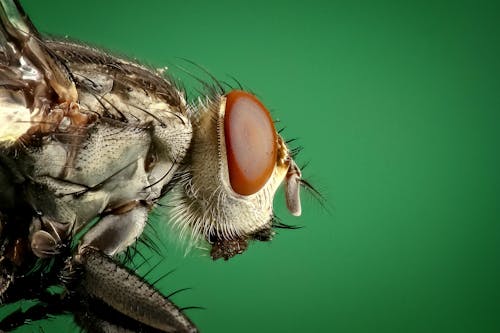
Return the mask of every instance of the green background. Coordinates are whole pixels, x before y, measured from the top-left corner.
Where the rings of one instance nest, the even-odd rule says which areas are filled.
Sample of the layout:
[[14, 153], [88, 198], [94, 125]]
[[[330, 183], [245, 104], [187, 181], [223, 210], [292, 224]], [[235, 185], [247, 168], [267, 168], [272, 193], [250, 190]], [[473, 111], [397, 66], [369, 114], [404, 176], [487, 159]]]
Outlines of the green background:
[[[305, 226], [299, 231], [281, 231], [271, 244], [253, 244], [245, 254], [227, 262], [214, 262], [197, 250], [185, 256], [182, 249], [163, 228], [157, 228], [165, 242], [165, 257], [150, 279], [174, 268], [175, 272], [159, 282], [158, 287], [166, 293], [185, 287], [194, 288], [173, 297], [180, 306], [204, 306], [206, 310], [187, 310], [202, 332], [500, 332], [500, 3], [496, 1], [394, 1], [328, 1], [286, 2], [253, 0], [248, 2], [213, 1], [23, 1], [25, 8], [41, 31], [55, 35], [64, 35], [134, 57], [154, 66], [183, 65], [206, 79], [203, 73], [177, 58], [185, 57], [205, 67], [220, 79], [230, 81], [232, 75], [257, 94], [285, 128], [285, 138], [297, 138], [304, 150], [298, 158], [300, 164], [310, 162], [303, 174], [326, 198], [326, 209], [310, 195], [303, 193], [303, 217], [293, 218], [286, 211], [281, 193], [276, 198], [275, 209], [284, 222]], [[22, 328], [18, 332], [38, 332], [39, 325], [47, 332], [77, 331], [68, 316]], [[196, 87], [195, 81], [189, 79], [186, 85]], [[175, 75], [182, 76], [182, 71], [172, 68]]]

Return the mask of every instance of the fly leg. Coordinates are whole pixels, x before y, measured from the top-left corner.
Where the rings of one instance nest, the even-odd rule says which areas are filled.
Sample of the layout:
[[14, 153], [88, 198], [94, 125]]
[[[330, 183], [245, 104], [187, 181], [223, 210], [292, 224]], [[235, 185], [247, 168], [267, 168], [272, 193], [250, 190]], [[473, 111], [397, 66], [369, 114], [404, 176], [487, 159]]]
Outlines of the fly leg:
[[98, 249], [107, 255], [112, 256], [123, 251], [129, 246], [134, 243], [143, 231], [148, 217], [149, 209], [149, 205], [140, 201], [132, 201], [113, 210], [105, 216], [84, 235], [80, 249], [89, 246]]
[[[150, 209], [149, 204], [139, 201], [134, 201], [123, 206], [104, 217], [86, 233], [73, 260], [74, 267], [81, 267], [83, 271], [79, 291], [79, 297], [89, 298], [87, 303], [94, 303], [98, 305], [76, 316], [77, 321], [83, 321], [89, 326], [90, 322], [86, 319], [92, 318], [91, 324], [99, 327], [93, 327], [91, 331], [122, 332], [128, 332], [128, 327], [124, 327], [123, 318], [131, 324], [127, 326], [147, 327], [147, 329], [141, 328], [136, 331], [153, 332], [197, 332], [196, 328], [174, 303], [164, 296], [153, 286], [146, 282], [133, 271], [124, 267], [113, 260], [111, 256], [124, 250], [135, 241], [142, 232]], [[108, 310], [96, 312], [95, 308], [103, 308]]]
[[196, 328], [177, 306], [155, 288], [146, 282], [132, 271], [120, 265], [101, 251], [92, 247], [88, 246], [83, 248], [75, 258], [75, 262], [83, 267], [84, 275], [81, 284], [80, 297], [87, 297], [85, 304], [94, 304], [90, 310], [80, 314], [92, 319], [92, 323], [87, 322], [87, 324], [97, 325], [99, 329], [93, 326], [92, 331], [121, 332], [150, 332], [172, 332], [193, 333], [198, 332]]

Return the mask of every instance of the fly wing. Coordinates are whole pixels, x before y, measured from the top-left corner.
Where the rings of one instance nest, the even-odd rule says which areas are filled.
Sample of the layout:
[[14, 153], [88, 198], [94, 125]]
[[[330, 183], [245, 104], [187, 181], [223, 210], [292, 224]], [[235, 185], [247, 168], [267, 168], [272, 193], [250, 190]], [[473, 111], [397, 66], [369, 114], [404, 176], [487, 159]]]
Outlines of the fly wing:
[[50, 54], [50, 50], [44, 47], [43, 41], [38, 32], [25, 13], [17, 0], [0, 0], [1, 6], [0, 12], [2, 27], [4, 31], [4, 38], [12, 49], [15, 55], [13, 60], [18, 62], [22, 67], [24, 60], [31, 63], [31, 68], [41, 74], [43, 78], [54, 91], [58, 97], [60, 102], [77, 102], [77, 93], [76, 88], [68, 72], [63, 64]]
[[71, 76], [64, 65], [45, 46], [41, 37], [25, 13], [17, 0], [0, 0], [0, 137], [0, 143], [11, 142], [15, 141], [30, 129], [32, 120], [36, 114], [44, 116], [56, 105], [76, 103], [78, 99], [77, 91]]

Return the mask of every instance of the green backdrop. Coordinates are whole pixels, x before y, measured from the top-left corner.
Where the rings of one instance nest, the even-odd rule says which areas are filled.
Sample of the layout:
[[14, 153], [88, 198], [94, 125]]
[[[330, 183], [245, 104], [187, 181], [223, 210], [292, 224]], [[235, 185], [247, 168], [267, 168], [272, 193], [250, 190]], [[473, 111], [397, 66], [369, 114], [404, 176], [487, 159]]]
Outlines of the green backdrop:
[[[202, 332], [454, 332], [500, 332], [500, 3], [496, 1], [345, 1], [250, 1], [244, 2], [216, 1], [27, 1], [24, 6], [40, 30], [51, 35], [64, 35], [134, 57], [154, 66], [170, 66], [176, 76], [186, 77], [172, 65], [178, 64], [204, 75], [179, 58], [187, 58], [207, 68], [220, 79], [230, 81], [232, 75], [257, 94], [281, 122], [286, 138], [297, 138], [303, 148], [298, 164], [309, 163], [303, 174], [326, 198], [326, 208], [305, 192], [302, 218], [289, 217], [280, 194], [275, 203], [276, 212], [285, 222], [305, 226], [298, 231], [280, 231], [272, 244], [253, 244], [245, 254], [227, 262], [214, 262], [197, 250], [186, 255], [161, 226], [160, 237], [165, 240], [164, 258], [150, 276], [151, 280], [169, 270], [176, 270], [157, 285], [166, 293], [185, 287], [194, 288], [173, 297], [180, 306], [204, 306], [206, 310], [187, 310]], [[21, 328], [19, 332], [60, 332], [77, 331], [67, 316]], [[164, 219], [156, 217], [154, 223], [160, 225]], [[196, 83], [188, 80], [187, 87], [196, 87]]]

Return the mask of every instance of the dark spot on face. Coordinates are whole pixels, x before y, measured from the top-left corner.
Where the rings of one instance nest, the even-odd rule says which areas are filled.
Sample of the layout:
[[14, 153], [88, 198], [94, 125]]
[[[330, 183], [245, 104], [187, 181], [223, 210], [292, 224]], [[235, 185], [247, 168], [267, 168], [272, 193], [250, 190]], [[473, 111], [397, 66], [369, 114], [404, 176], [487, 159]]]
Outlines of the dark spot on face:
[[237, 239], [235, 240], [223, 240], [215, 241], [212, 245], [211, 253], [210, 253], [213, 260], [218, 260], [216, 259], [222, 258], [226, 260], [244, 252], [248, 246], [247, 240], [241, 239]]
[[274, 232], [271, 226], [266, 226], [242, 238], [230, 240], [219, 239], [216, 234], [208, 234], [207, 240], [212, 246], [210, 254], [214, 260], [221, 258], [226, 260], [244, 252], [247, 249], [249, 240], [265, 241], [271, 241], [274, 235]]

